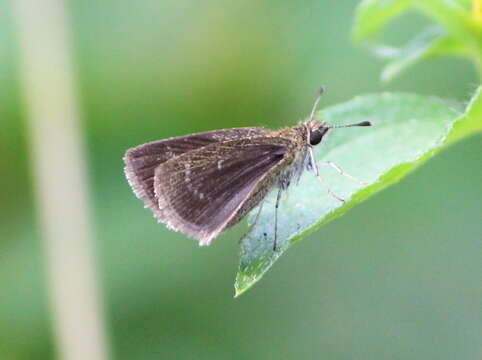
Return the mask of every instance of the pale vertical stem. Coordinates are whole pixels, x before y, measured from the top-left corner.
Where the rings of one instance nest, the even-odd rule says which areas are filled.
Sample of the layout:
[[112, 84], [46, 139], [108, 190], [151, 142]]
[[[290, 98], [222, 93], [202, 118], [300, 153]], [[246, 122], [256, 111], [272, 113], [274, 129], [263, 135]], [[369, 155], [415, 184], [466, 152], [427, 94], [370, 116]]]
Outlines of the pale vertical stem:
[[101, 302], [94, 265], [92, 246], [92, 231], [88, 216], [89, 209], [86, 173], [74, 80], [74, 75], [69, 45], [69, 35], [65, 9], [62, 0], [12, 0], [16, 20], [20, 52], [20, 71], [28, 118], [28, 124], [31, 146], [31, 159], [45, 254], [53, 326], [59, 358], [71, 360], [103, 360], [109, 358]]

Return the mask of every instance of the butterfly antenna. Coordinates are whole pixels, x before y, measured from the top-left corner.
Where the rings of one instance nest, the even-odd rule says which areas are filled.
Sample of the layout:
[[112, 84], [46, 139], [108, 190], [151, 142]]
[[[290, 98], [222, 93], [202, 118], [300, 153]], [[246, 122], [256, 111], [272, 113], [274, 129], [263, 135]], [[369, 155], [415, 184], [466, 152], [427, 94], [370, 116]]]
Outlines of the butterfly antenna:
[[317, 108], [320, 101], [321, 97], [325, 91], [325, 88], [322, 86], [321, 86], [318, 92], [317, 98], [316, 99], [313, 105], [313, 107], [310, 115], [309, 120], [310, 121], [314, 119], [315, 112]]
[[372, 126], [372, 123], [368, 121], [365, 121], [361, 122], [352, 124], [344, 125], [333, 126], [329, 126], [329, 128], [343, 128], [350, 127], [367, 126]]

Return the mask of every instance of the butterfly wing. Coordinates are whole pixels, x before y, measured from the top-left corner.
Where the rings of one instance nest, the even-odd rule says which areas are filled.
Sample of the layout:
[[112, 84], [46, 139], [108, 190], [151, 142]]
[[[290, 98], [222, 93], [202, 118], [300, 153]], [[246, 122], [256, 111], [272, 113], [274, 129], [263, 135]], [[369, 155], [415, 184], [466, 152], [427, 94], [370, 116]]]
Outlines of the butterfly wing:
[[281, 169], [291, 145], [291, 141], [281, 138], [265, 137], [246, 140], [237, 140], [209, 145], [184, 154], [163, 163], [156, 168], [154, 180], [154, 187], [159, 206], [156, 214], [159, 220], [167, 224], [171, 229], [182, 232], [197, 239], [200, 245], [208, 245], [224, 229], [234, 224], [240, 211], [246, 213], [246, 203], [251, 208], [257, 205], [261, 198], [253, 202], [253, 196], [260, 193], [260, 186], [269, 187], [269, 183]]
[[137, 197], [144, 201], [146, 207], [149, 207], [157, 216], [158, 204], [154, 191], [154, 174], [156, 167], [172, 158], [191, 151], [201, 148], [210, 144], [221, 142], [266, 135], [266, 130], [263, 128], [234, 128], [236, 129], [218, 130], [155, 141], [132, 148], [127, 151], [124, 158], [125, 164], [125, 174], [133, 190]]

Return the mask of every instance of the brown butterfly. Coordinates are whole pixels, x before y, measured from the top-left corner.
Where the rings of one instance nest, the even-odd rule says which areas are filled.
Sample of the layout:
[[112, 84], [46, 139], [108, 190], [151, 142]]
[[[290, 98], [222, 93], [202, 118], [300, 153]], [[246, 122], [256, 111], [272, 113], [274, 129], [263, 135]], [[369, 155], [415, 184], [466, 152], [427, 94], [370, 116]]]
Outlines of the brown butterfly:
[[[277, 211], [282, 191], [286, 190], [293, 182], [297, 182], [305, 169], [313, 170], [318, 179], [322, 182], [312, 148], [324, 140], [328, 132], [334, 128], [358, 126], [372, 126], [368, 121], [342, 126], [330, 126], [313, 118], [323, 90], [322, 88], [314, 104], [309, 120], [294, 126], [275, 131], [259, 127], [226, 129], [200, 133], [151, 142], [129, 149], [125, 155], [125, 174], [136, 196], [145, 202], [145, 207], [150, 208], [159, 222], [165, 223], [170, 229], [181, 232], [198, 240], [201, 246], [208, 245], [224, 230], [238, 223], [251, 210], [259, 205], [258, 218], [265, 198], [272, 189], [278, 189], [274, 225], [274, 234], [273, 248], [276, 249], [277, 224]], [[363, 184], [362, 182], [347, 174], [333, 162], [324, 162], [334, 168], [341, 174]], [[340, 201], [345, 201], [328, 189], [328, 192]]]

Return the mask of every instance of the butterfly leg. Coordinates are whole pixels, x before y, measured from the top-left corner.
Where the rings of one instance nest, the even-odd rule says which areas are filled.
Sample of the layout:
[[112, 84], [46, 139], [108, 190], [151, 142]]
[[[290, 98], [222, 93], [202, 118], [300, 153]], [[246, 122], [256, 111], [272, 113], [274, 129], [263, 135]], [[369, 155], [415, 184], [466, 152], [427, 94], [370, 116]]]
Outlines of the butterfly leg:
[[278, 219], [278, 209], [282, 191], [281, 187], [278, 191], [276, 200], [275, 209], [275, 219], [274, 230], [274, 234], [273, 251], [276, 251], [277, 247], [277, 237]]
[[264, 201], [264, 200], [260, 203], [257, 214], [254, 221], [251, 225], [249, 225], [248, 229], [245, 233], [240, 239], [239, 242], [241, 242], [251, 231], [256, 225], [260, 216], [263, 207]]
[[315, 159], [313, 151], [314, 150], [310, 147], [309, 149], [311, 165], [315, 173], [315, 175], [320, 182], [327, 190], [328, 194], [343, 203], [345, 203], [345, 200], [334, 193], [324, 181], [321, 177], [319, 171], [318, 166]]
[[349, 174], [344, 171], [336, 164], [330, 161], [325, 161], [320, 164], [325, 165], [327, 165], [331, 167], [337, 171], [340, 175], [344, 176], [357, 183], [361, 185], [368, 185], [368, 183], [364, 182]]

